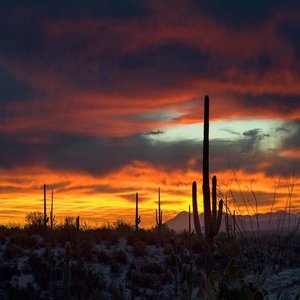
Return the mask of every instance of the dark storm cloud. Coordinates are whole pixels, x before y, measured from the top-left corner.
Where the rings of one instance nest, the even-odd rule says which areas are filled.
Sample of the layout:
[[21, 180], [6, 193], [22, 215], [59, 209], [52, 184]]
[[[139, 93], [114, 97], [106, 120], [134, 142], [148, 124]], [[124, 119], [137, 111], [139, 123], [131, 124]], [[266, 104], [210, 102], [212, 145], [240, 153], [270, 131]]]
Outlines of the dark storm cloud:
[[159, 80], [162, 80], [162, 84], [166, 84], [181, 80], [185, 77], [182, 76], [189, 74], [191, 76], [212, 76], [209, 66], [210, 58], [209, 54], [198, 48], [186, 45], [178, 41], [168, 41], [158, 44], [142, 49], [137, 52], [126, 54], [119, 59], [120, 70], [131, 71], [137, 70], [142, 73], [147, 70], [147, 78], [149, 75], [148, 81], [150, 81], [150, 77], [154, 76], [154, 72], [160, 74]]
[[300, 95], [285, 95], [273, 93], [263, 93], [259, 94], [243, 93], [244, 94], [233, 93], [231, 98], [235, 99], [239, 103], [246, 109], [250, 111], [253, 109], [258, 108], [263, 111], [267, 114], [277, 113], [289, 115], [298, 110], [300, 101]]
[[286, 22], [280, 26], [278, 30], [281, 35], [285, 38], [287, 39], [287, 40], [291, 45], [292, 46], [297, 58], [300, 59], [300, 38], [299, 40], [300, 32], [300, 21], [298, 20], [296, 21], [294, 21]]
[[44, 53], [49, 51], [49, 46], [43, 25], [49, 21], [78, 21], [105, 18], [116, 18], [125, 21], [132, 18], [141, 18], [151, 14], [151, 10], [146, 1], [140, 0], [118, 0], [114, 1], [106, 0], [98, 1], [94, 0], [86, 2], [75, 0], [60, 1], [56, 0], [52, 1], [44, 1], [32, 0], [26, 1], [18, 0], [13, 2], [2, 0], [0, 3], [1, 10], [0, 15], [0, 52], [11, 58], [15, 58], [22, 59], [25, 64], [27, 59], [40, 60]]
[[12, 74], [8, 72], [5, 68], [0, 66], [0, 103], [4, 104], [3, 103], [11, 101], [19, 101], [33, 99], [31, 98], [35, 95], [31, 87], [29, 86], [24, 82], [19, 80]]
[[279, 11], [293, 11], [297, 7], [299, 7], [299, 2], [296, 0], [291, 1], [271, 0], [246, 0], [242, 1], [238, 0], [223, 1], [213, 0], [206, 0], [202, 1], [192, 1], [194, 7], [196, 7], [200, 10], [205, 9], [205, 11], [214, 17], [218, 20], [230, 26], [234, 27], [239, 28], [247, 26], [252, 26], [260, 23], [271, 18], [274, 12]]
[[[50, 112], [59, 114], [60, 104], [64, 104], [68, 112], [77, 107], [70, 123], [80, 124], [74, 131], [89, 126], [81, 123], [80, 109], [86, 106], [86, 98], [81, 95], [82, 103], [77, 104], [76, 92], [83, 89], [84, 95], [92, 94], [95, 107], [104, 108], [115, 101], [116, 97], [124, 99], [124, 106], [129, 112], [132, 104], [125, 104], [127, 98], [141, 99], [140, 107], [144, 105], [143, 99], [151, 95], [159, 108], [161, 94], [168, 96], [168, 103], [172, 104], [173, 91], [188, 95], [187, 99], [197, 96], [188, 94], [193, 89], [200, 93], [207, 89], [218, 89], [217, 93], [232, 96], [232, 102], [238, 106], [234, 114], [240, 116], [262, 114], [288, 117], [299, 110], [300, 97], [296, 86], [292, 91], [272, 91], [273, 81], [283, 68], [295, 80], [293, 69], [298, 61], [293, 62], [293, 66], [285, 65], [277, 55], [286, 51], [279, 42], [270, 50], [266, 45], [266, 39], [257, 30], [257, 41], [251, 32], [252, 28], [272, 19], [275, 13], [281, 11], [288, 14], [294, 11], [299, 2], [274, 0], [256, 1], [188, 1], [183, 4], [187, 7], [189, 19], [170, 20], [168, 13], [172, 12], [173, 6], [165, 13], [149, 2], [139, 0], [129, 1], [122, 0], [86, 1], [72, 0], [62, 1], [18, 0], [14, 1], [0, 1], [0, 59], [5, 62], [7, 67], [0, 68], [0, 102], [6, 104], [12, 101], [33, 100], [36, 96], [34, 86], [41, 84], [45, 90], [41, 98], [48, 92], [53, 96], [44, 102], [58, 100], [58, 109]], [[186, 170], [190, 159], [199, 157], [199, 166], [201, 161], [201, 144], [195, 141], [160, 142], [154, 143], [149, 137], [154, 138], [160, 131], [151, 131], [145, 135], [137, 134], [122, 138], [99, 138], [89, 135], [64, 133], [66, 126], [62, 121], [60, 133], [43, 133], [44, 143], [31, 143], [17, 134], [1, 133], [0, 164], [1, 168], [10, 168], [38, 163], [45, 164], [50, 168], [80, 171], [98, 175], [109, 173], [136, 160], [148, 162], [158, 168]], [[270, 136], [255, 127], [233, 141], [211, 140], [212, 166], [216, 170], [226, 170], [230, 166], [253, 173], [259, 170], [261, 161], [270, 161], [270, 166], [265, 171], [271, 174], [280, 173], [280, 167], [296, 163], [294, 158], [273, 156], [259, 148], [260, 144]], [[278, 24], [276, 34], [272, 39], [283, 38], [299, 58], [299, 21], [286, 21], [282, 24]], [[145, 121], [166, 121], [166, 111], [154, 111], [152, 102], [140, 115], [134, 111], [134, 117], [122, 116], [133, 122]], [[293, 135], [288, 135], [282, 145], [283, 149], [295, 149], [299, 144], [299, 130], [294, 129]], [[29, 109], [16, 115], [23, 121], [35, 119], [28, 112], [36, 112]], [[265, 92], [251, 91], [265, 74], [266, 87], [260, 86]], [[221, 108], [224, 119], [230, 114], [230, 105]], [[208, 33], [200, 31], [205, 24], [200, 22], [208, 22]], [[244, 39], [238, 47], [228, 44], [228, 40], [237, 43]], [[2, 117], [6, 116], [9, 124], [9, 114], [1, 108]], [[33, 127], [42, 128], [38, 118]], [[247, 46], [251, 46], [255, 53], [247, 53]], [[201, 14], [208, 18], [203, 21]], [[59, 90], [54, 80], [59, 82]], [[189, 24], [191, 18], [195, 24]], [[77, 106], [72, 103], [74, 97]], [[112, 118], [105, 116], [112, 123]]]
[[[158, 169], [169, 171], [179, 170], [186, 171], [192, 166], [188, 163], [194, 158], [198, 162], [191, 167], [200, 171], [202, 158], [200, 141], [186, 140], [171, 142], [156, 142], [143, 135], [134, 135], [120, 138], [101, 138], [89, 136], [83, 136], [76, 134], [59, 134], [47, 133], [43, 143], [18, 142], [19, 137], [12, 138], [12, 136], [1, 135], [0, 162], [0, 168], [12, 168], [46, 163], [48, 168], [56, 170], [69, 170], [77, 172], [82, 172], [99, 176], [105, 175], [138, 161], [145, 162]], [[235, 170], [243, 170], [249, 173], [264, 172], [269, 175], [283, 175], [295, 166], [298, 174], [297, 166], [300, 162], [294, 157], [283, 157], [278, 155], [278, 151], [268, 150], [261, 150], [261, 144], [263, 140], [269, 138], [268, 134], [259, 129], [254, 129], [244, 133], [240, 138], [229, 141], [217, 139], [210, 141], [210, 157], [212, 173], [225, 171], [231, 168]], [[298, 130], [291, 136], [287, 137], [280, 150], [295, 149], [299, 145], [292, 142], [300, 135]], [[90, 187], [89, 189], [96, 191], [98, 187]], [[261, 162], [266, 162], [267, 165], [261, 166]], [[106, 189], [102, 185], [101, 190]]]
[[288, 134], [286, 138], [284, 139], [283, 144], [284, 148], [289, 149], [295, 149], [300, 150], [300, 120], [296, 120], [288, 123], [289, 128], [292, 133]]
[[87, 136], [82, 136], [74, 134], [56, 134], [48, 133], [47, 137], [48, 141], [41, 144], [24, 142], [19, 142], [17, 137], [13, 138], [3, 134], [0, 137], [2, 147], [0, 149], [0, 164], [1, 168], [12, 168], [27, 165], [32, 165], [46, 162], [48, 167], [52, 169], [72, 170], [81, 172], [85, 172], [96, 175], [102, 175], [118, 169], [137, 160], [149, 162], [158, 168], [167, 169], [186, 169], [188, 160], [193, 157], [196, 152], [199, 145], [192, 141], [187, 141], [167, 143], [165, 142], [157, 143], [153, 143], [141, 135], [136, 135], [123, 138], [99, 138]]

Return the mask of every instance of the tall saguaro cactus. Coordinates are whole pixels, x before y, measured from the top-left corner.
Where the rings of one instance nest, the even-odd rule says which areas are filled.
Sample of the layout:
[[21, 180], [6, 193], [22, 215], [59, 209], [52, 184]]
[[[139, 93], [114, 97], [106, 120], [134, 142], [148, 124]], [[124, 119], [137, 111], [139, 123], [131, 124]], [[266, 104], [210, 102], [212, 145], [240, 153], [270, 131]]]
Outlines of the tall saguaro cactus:
[[161, 208], [160, 195], [160, 188], [158, 188], [158, 211], [156, 208], [156, 223], [159, 229], [160, 227], [161, 229], [162, 221], [162, 212]]
[[50, 229], [52, 233], [54, 221], [54, 212], [53, 203], [54, 199], [53, 196], [53, 192], [52, 190], [51, 199], [51, 203], [50, 218]]
[[[204, 128], [203, 151], [203, 184], [202, 188], [203, 196], [204, 218], [205, 239], [210, 248], [213, 246], [214, 237], [216, 236], [220, 228], [222, 218], [223, 204], [222, 200], [219, 201], [219, 208], [217, 212], [217, 177], [213, 175], [212, 184], [212, 198], [210, 195], [209, 172], [209, 97], [205, 95], [204, 104]], [[193, 209], [195, 230], [201, 243], [203, 241], [203, 237], [200, 226], [198, 213], [197, 202], [197, 186], [196, 182], [193, 182], [192, 192], [193, 202]]]
[[44, 213], [43, 224], [45, 229], [47, 228], [47, 224], [49, 219], [47, 216], [46, 200], [46, 184], [44, 184]]
[[140, 224], [141, 220], [141, 218], [138, 214], [138, 193], [136, 193], [136, 207], [135, 222], [135, 227], [137, 232], [138, 230], [138, 225]]

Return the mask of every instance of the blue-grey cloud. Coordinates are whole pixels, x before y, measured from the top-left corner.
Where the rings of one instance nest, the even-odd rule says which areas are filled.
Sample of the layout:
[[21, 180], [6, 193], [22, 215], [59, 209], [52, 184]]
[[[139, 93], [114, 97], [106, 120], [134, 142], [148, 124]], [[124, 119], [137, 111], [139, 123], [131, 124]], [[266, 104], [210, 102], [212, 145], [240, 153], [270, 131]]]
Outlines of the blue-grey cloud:
[[234, 26], [232, 27], [240, 28], [252, 26], [259, 24], [271, 18], [275, 12], [289, 11], [293, 11], [297, 7], [299, 7], [299, 3], [297, 0], [291, 1], [269, 0], [246, 0], [242, 1], [236, 0], [224, 1], [212, 0], [205, 0], [203, 1], [192, 1], [193, 7], [202, 12], [203, 9], [209, 14], [213, 16], [213, 17], [227, 25]]

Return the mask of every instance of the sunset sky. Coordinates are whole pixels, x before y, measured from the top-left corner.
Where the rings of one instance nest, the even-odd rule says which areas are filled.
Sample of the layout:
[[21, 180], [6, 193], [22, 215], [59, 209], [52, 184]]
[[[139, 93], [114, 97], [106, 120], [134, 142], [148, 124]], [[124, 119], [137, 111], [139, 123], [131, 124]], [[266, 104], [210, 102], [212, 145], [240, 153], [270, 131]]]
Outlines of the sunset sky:
[[221, 0], [186, 1], [100, 0], [82, 1], [0, 0], [0, 223], [23, 223], [26, 213], [43, 209], [43, 183], [48, 185], [48, 200], [53, 189], [55, 213], [58, 221], [67, 216], [80, 216], [86, 224], [100, 225], [122, 219], [133, 224], [135, 209], [135, 191], [140, 194], [141, 227], [150, 227], [154, 225], [157, 202], [157, 188], [161, 187], [161, 197], [164, 221], [189, 207], [191, 200], [191, 183], [196, 179], [199, 186], [199, 211], [202, 211], [201, 191], [202, 175], [203, 98], [208, 93], [211, 101], [210, 163], [211, 175], [217, 174], [221, 197], [227, 196], [232, 208], [235, 197], [240, 213], [247, 213], [242, 201], [247, 202], [251, 212], [255, 193], [260, 213], [270, 211], [274, 200], [273, 210], [285, 209], [289, 191], [293, 186], [291, 206], [293, 210], [300, 211], [300, 2], [296, 0]]

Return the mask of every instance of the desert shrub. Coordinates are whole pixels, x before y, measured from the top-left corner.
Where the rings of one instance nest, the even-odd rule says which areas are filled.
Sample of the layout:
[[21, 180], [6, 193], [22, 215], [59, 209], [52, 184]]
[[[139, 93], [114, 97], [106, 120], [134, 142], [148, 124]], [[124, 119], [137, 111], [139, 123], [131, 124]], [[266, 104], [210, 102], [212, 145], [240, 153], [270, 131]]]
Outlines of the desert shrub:
[[25, 226], [26, 229], [31, 232], [41, 233], [43, 230], [43, 218], [44, 218], [42, 213], [38, 211], [34, 211], [28, 213], [25, 218], [26, 225]]
[[0, 281], [6, 281], [11, 280], [12, 276], [15, 274], [19, 273], [19, 272], [16, 265], [13, 265], [6, 263], [0, 265]]
[[153, 245], [157, 244], [155, 231], [149, 230], [140, 229], [138, 232], [138, 236], [140, 241], [141, 241], [147, 245]]
[[114, 285], [110, 287], [111, 297], [112, 300], [116, 300], [123, 299], [125, 298], [122, 286], [116, 286]]
[[147, 250], [146, 252], [145, 244], [143, 242], [140, 241], [136, 242], [133, 246], [133, 252], [134, 256], [139, 257], [147, 255]]
[[118, 235], [114, 232], [112, 231], [110, 235], [108, 237], [108, 241], [110, 246], [116, 245], [119, 241], [119, 239]]
[[46, 262], [43, 261], [43, 258], [34, 253], [31, 253], [29, 256], [28, 261], [28, 265], [29, 265], [31, 269], [35, 279], [37, 283], [42, 289], [46, 289], [48, 288], [49, 278], [49, 274]]
[[11, 285], [10, 286], [8, 289], [8, 295], [9, 299], [27, 300], [30, 299], [40, 299], [40, 292], [36, 290], [35, 290], [34, 286], [30, 283], [28, 283], [26, 287], [15, 287]]
[[109, 259], [109, 256], [106, 251], [102, 250], [101, 250], [97, 252], [96, 251], [96, 256], [99, 263], [108, 263]]
[[117, 220], [114, 225], [114, 229], [119, 236], [128, 236], [132, 231], [131, 225], [127, 223], [122, 220]]
[[154, 274], [145, 274], [141, 272], [137, 272], [135, 277], [136, 283], [136, 285], [142, 288], [153, 288], [154, 286], [155, 281], [159, 281], [159, 277]]
[[120, 267], [118, 263], [116, 261], [112, 260], [110, 264], [110, 270], [111, 274], [116, 275], [120, 272]]
[[4, 245], [6, 242], [7, 231], [5, 226], [0, 225], [0, 245]]
[[158, 274], [162, 274], [164, 272], [162, 264], [154, 263], [149, 263], [141, 265], [140, 269], [143, 273]]
[[11, 259], [16, 258], [22, 255], [23, 253], [23, 252], [22, 248], [18, 245], [12, 244], [13, 243], [8, 243], [5, 247], [3, 254], [3, 258], [6, 259]]
[[81, 253], [81, 257], [85, 258], [88, 261], [92, 261], [93, 257], [93, 247], [94, 249], [93, 241], [90, 239], [87, 238], [82, 241]]
[[121, 250], [120, 250], [114, 254], [114, 257], [115, 261], [121, 264], [126, 264], [127, 260], [127, 255], [125, 251]]
[[38, 245], [38, 241], [31, 235], [23, 231], [24, 232], [17, 232], [16, 234], [12, 235], [10, 239], [10, 243], [13, 244], [17, 245], [23, 248], [30, 249], [36, 249]]
[[133, 244], [137, 242], [137, 236], [136, 232], [131, 232], [127, 237], [127, 241], [128, 245], [132, 246]]
[[85, 266], [84, 262], [81, 260], [70, 264], [71, 280], [71, 298], [78, 299], [99, 299], [99, 295], [101, 295], [101, 291], [105, 288], [106, 284], [103, 277], [100, 273], [97, 273], [90, 269]]
[[103, 242], [104, 241], [108, 241], [110, 236], [113, 232], [112, 228], [103, 226], [105, 227], [102, 227], [92, 231], [93, 239], [97, 245]]

